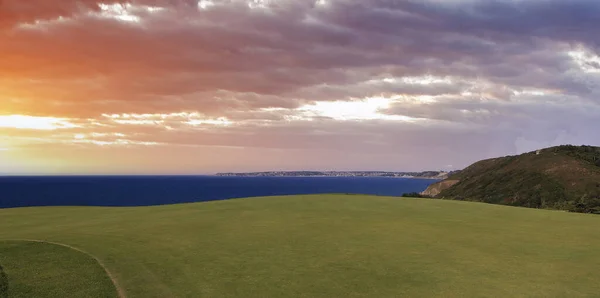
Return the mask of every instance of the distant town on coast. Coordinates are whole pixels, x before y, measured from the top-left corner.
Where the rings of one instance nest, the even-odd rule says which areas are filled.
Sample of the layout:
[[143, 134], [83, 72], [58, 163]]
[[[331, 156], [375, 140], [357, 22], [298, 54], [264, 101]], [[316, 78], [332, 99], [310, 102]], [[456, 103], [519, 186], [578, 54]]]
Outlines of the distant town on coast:
[[434, 171], [412, 172], [399, 172], [377, 171], [267, 171], [265, 172], [256, 172], [234, 173], [217, 173], [216, 176], [245, 177], [387, 177], [410, 178], [433, 179], [446, 179], [451, 174], [458, 171]]

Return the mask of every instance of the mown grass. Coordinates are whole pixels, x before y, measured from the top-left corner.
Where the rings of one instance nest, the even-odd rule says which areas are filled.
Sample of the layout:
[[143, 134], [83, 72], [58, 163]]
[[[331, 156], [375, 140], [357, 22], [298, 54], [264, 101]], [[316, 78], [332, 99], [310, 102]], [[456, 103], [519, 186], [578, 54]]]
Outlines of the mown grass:
[[58, 245], [25, 241], [0, 241], [0, 262], [3, 266], [8, 282], [8, 297], [21, 297], [25, 298], [36, 297], [116, 297], [116, 289], [102, 267], [92, 258], [80, 252]]
[[[600, 292], [600, 236], [600, 216], [453, 201], [347, 195], [314, 195], [242, 199], [192, 204], [131, 208], [65, 207], [25, 208], [0, 210], [0, 240], [22, 238], [54, 241], [78, 247], [101, 259], [122, 286], [128, 297], [597, 297]], [[21, 275], [18, 282], [43, 287], [51, 286], [34, 275]], [[12, 261], [20, 266], [30, 266], [28, 258]], [[0, 246], [0, 256], [5, 256], [8, 247]], [[0, 262], [9, 267], [5, 257]], [[63, 283], [66, 290], [71, 283]], [[55, 259], [71, 258], [66, 255]]]

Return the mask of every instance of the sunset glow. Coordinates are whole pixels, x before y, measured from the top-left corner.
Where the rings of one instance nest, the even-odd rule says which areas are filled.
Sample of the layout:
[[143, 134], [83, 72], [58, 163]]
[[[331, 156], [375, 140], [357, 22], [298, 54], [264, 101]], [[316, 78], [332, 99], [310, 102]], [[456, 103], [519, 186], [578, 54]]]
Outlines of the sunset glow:
[[20, 115], [10, 115], [6, 116], [0, 116], [0, 128], [30, 129], [37, 130], [52, 130], [72, 128], [77, 127], [77, 126], [69, 122], [65, 119], [49, 117], [40, 117]]
[[600, 2], [589, 0], [560, 1], [462, 0], [451, 1], [291, 0], [215, 0], [189, 1], [3, 0], [0, 11], [0, 173], [154, 173], [187, 174], [263, 170], [432, 170], [452, 164], [456, 169], [485, 158], [519, 153], [560, 144], [600, 145], [597, 129], [600, 125], [600, 40], [597, 33]]

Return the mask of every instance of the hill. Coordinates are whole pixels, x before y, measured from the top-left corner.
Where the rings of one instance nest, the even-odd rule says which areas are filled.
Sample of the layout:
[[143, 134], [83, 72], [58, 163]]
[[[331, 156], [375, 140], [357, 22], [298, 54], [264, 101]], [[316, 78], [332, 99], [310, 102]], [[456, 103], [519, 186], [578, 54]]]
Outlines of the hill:
[[[148, 207], [47, 207], [0, 209], [0, 261], [8, 278], [10, 297], [117, 297], [117, 291], [99, 264], [103, 264], [127, 297], [439, 297], [596, 297], [600, 291], [597, 272], [600, 267], [600, 216], [445, 200], [429, 200], [351, 195], [313, 195], [307, 196], [270, 197]], [[33, 243], [17, 239], [45, 240], [53, 243]], [[81, 285], [89, 285], [90, 292], [81, 292]], [[76, 251], [55, 244], [63, 244], [81, 251]]]
[[515, 156], [510, 156], [479, 161], [442, 181], [434, 184], [427, 189], [423, 194], [446, 199], [464, 200], [536, 208], [558, 209], [590, 213], [600, 213], [600, 147], [563, 145], [539, 150]]

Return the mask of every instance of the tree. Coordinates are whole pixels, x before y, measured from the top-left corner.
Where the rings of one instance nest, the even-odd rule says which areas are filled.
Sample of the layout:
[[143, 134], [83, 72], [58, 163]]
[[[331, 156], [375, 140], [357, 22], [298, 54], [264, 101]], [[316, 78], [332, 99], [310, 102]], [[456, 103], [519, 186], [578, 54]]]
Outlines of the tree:
[[424, 196], [417, 192], [412, 192], [410, 193], [406, 193], [402, 194], [402, 197], [418, 198], [422, 198], [427, 196]]
[[585, 213], [589, 213], [600, 214], [600, 197], [594, 196], [589, 197], [591, 196], [584, 195], [578, 200], [574, 202], [570, 211], [574, 212]]

